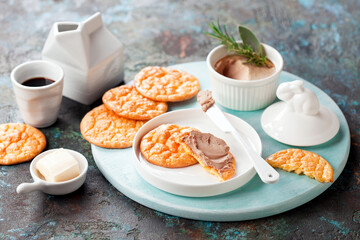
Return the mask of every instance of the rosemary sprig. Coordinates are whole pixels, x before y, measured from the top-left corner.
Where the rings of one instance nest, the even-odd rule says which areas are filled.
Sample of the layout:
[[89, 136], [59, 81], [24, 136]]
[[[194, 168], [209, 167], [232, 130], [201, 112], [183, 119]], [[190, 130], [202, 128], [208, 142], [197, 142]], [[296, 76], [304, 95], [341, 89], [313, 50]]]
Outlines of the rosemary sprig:
[[262, 53], [254, 51], [250, 45], [246, 45], [243, 40], [243, 43], [239, 45], [236, 41], [234, 37], [227, 32], [226, 26], [221, 27], [221, 26], [218, 19], [217, 24], [217, 25], [213, 22], [208, 26], [212, 29], [213, 33], [206, 32], [205, 34], [209, 35], [209, 36], [214, 38], [220, 40], [221, 44], [226, 45], [229, 52], [233, 52], [236, 54], [245, 56], [248, 60], [246, 61], [249, 63], [253, 63], [259, 66], [273, 67], [273, 63], [265, 56]]

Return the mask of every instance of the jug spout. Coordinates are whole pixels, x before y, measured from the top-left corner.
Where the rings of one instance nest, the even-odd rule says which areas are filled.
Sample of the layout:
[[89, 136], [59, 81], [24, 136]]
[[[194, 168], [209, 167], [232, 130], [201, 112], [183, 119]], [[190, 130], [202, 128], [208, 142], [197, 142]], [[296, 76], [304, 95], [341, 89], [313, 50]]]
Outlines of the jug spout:
[[84, 21], [82, 23], [88, 34], [90, 34], [97, 30], [98, 29], [102, 27], [102, 21], [101, 14], [98, 12], [96, 13]]
[[58, 23], [57, 26], [57, 32], [60, 33], [74, 31], [78, 29], [79, 25], [76, 23]]

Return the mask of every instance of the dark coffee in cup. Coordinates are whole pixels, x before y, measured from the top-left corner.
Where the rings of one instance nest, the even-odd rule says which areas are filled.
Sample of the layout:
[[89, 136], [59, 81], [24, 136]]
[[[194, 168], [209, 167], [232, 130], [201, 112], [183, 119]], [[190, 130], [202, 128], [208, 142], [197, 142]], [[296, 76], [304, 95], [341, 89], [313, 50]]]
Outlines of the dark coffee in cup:
[[22, 83], [22, 85], [30, 87], [40, 87], [44, 86], [49, 85], [55, 82], [54, 80], [48, 78], [42, 77], [38, 77], [36, 78], [32, 78], [27, 80]]

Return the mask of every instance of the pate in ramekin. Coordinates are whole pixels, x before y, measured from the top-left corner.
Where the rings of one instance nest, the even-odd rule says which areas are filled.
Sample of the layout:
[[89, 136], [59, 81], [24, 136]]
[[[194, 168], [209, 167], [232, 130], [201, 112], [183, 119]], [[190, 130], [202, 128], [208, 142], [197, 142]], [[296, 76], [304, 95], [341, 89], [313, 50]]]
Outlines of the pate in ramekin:
[[279, 77], [283, 67], [283, 59], [281, 55], [277, 50], [270, 46], [265, 44], [262, 44], [264, 52], [267, 58], [274, 64], [275, 72], [267, 77], [255, 80], [239, 80], [226, 77], [215, 70], [214, 67], [218, 60], [228, 55], [231, 55], [225, 45], [221, 45], [214, 48], [208, 55], [206, 60], [210, 75], [211, 87], [215, 101], [228, 109], [244, 111], [250, 111], [264, 108], [271, 104], [276, 99], [276, 90], [278, 86]]

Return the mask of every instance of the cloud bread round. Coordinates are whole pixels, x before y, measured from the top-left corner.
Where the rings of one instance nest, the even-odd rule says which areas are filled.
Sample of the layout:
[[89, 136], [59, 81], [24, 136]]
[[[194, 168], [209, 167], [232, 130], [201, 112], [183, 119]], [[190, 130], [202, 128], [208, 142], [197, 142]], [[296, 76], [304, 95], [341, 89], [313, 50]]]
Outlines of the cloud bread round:
[[163, 102], [154, 101], [141, 95], [136, 89], [135, 86], [123, 85], [109, 90], [103, 95], [102, 99], [105, 106], [109, 109], [113, 111], [118, 115], [126, 118], [138, 120], [149, 120], [167, 111], [167, 103]]
[[195, 129], [188, 127], [186, 127], [174, 124], [163, 124], [147, 133], [142, 139], [140, 145], [140, 149], [142, 154], [148, 162], [160, 166], [168, 168], [173, 168], [186, 167], [197, 163], [197, 160], [190, 155], [186, 153], [182, 146], [176, 142], [176, 138], [180, 135]]
[[39, 130], [31, 126], [21, 123], [9, 123], [5, 124], [0, 124], [0, 165], [11, 165], [20, 163], [28, 161], [32, 159], [36, 156], [43, 151], [46, 146], [46, 139], [43, 133]]
[[100, 105], [89, 112], [85, 115], [80, 124], [81, 133], [86, 140], [95, 145], [106, 148], [124, 148], [131, 147], [136, 133], [143, 125], [147, 121], [134, 120], [121, 117], [116, 114], [112, 111], [107, 109], [104, 105]]
[[287, 149], [275, 153], [269, 156], [266, 160], [271, 166], [279, 168], [289, 172], [293, 171], [298, 174], [304, 174], [310, 177], [315, 179], [320, 182], [333, 182], [333, 170], [330, 164], [323, 158], [319, 155], [312, 152], [299, 149]]
[[181, 101], [189, 99], [196, 95], [200, 88], [200, 84], [197, 78], [183, 71], [164, 67], [151, 66], [143, 69], [135, 76], [134, 82], [137, 89], [144, 96], [156, 101], [173, 102]]

